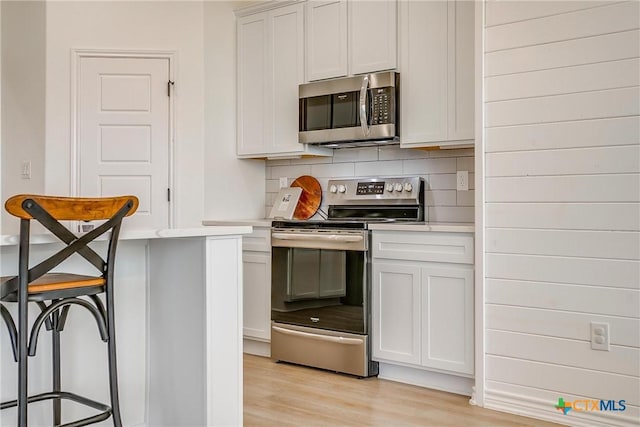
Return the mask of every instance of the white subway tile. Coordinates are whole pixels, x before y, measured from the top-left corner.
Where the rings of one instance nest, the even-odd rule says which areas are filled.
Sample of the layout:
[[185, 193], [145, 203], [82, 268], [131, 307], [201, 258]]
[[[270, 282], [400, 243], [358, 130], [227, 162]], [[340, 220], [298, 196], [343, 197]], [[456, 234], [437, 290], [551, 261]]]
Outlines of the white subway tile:
[[475, 197], [475, 192], [474, 190], [470, 190], [468, 191], [457, 191], [457, 206], [473, 206], [476, 204], [474, 203]]
[[311, 172], [311, 165], [296, 165], [294, 166], [276, 166], [272, 168], [269, 178], [273, 179], [277, 179], [280, 177], [287, 177], [290, 181], [302, 175], [309, 175]]
[[290, 160], [288, 159], [277, 159], [273, 160], [268, 160], [266, 161], [266, 165], [267, 167], [274, 166], [285, 166], [290, 165]]
[[404, 173], [407, 174], [423, 175], [427, 174], [448, 173], [456, 173], [456, 158], [440, 158], [434, 159], [428, 158], [430, 159], [404, 160]]
[[275, 192], [276, 193], [279, 191], [280, 187], [279, 183], [279, 179], [267, 179], [266, 182], [266, 191], [267, 193], [271, 193]]
[[275, 200], [279, 194], [276, 192], [272, 193], [266, 193], [265, 202], [265, 204], [269, 206], [273, 206]]
[[429, 153], [431, 158], [447, 158], [469, 156], [474, 156], [474, 148], [467, 148], [465, 149], [450, 149], [430, 150]]
[[308, 165], [319, 164], [332, 163], [332, 157], [302, 157], [304, 158], [296, 159], [290, 159], [291, 165]]
[[398, 160], [429, 158], [429, 153], [427, 150], [413, 149], [400, 148], [396, 146], [383, 146], [379, 148], [378, 156], [379, 160]]
[[326, 164], [312, 165], [311, 168], [310, 174], [316, 178], [321, 177], [333, 178], [342, 177], [354, 177], [354, 163], [339, 163], [337, 164]]
[[461, 222], [474, 223], [474, 207], [430, 207], [429, 212], [429, 222]]
[[355, 176], [364, 177], [375, 176], [373, 177], [382, 176], [395, 176], [403, 174], [403, 160], [399, 160], [395, 161], [387, 161], [367, 162], [355, 163]]
[[[456, 190], [456, 173], [450, 174], [433, 174], [428, 176], [427, 187], [432, 190]], [[470, 179], [471, 182], [471, 176]]]
[[463, 171], [465, 170], [471, 172], [475, 171], [475, 158], [473, 157], [458, 157], [457, 160], [457, 170], [459, 171]]
[[470, 190], [474, 190], [476, 188], [475, 183], [475, 173], [470, 173], [469, 176], [469, 186]]
[[435, 191], [425, 191], [425, 204], [428, 206], [456, 206], [457, 201], [456, 198], [456, 190], [437, 190]]
[[378, 160], [378, 152], [376, 147], [363, 147], [361, 148], [339, 149], [335, 149], [333, 157], [333, 163], [356, 162], [364, 161], [365, 162]]

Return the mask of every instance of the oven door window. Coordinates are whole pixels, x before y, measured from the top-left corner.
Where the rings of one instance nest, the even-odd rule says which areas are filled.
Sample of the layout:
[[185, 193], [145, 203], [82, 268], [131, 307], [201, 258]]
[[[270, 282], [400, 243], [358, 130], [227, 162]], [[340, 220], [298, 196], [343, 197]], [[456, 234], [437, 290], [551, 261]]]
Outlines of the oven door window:
[[285, 323], [356, 333], [365, 333], [364, 318], [364, 305], [365, 257], [364, 252], [335, 250], [273, 247], [272, 256], [272, 320]]

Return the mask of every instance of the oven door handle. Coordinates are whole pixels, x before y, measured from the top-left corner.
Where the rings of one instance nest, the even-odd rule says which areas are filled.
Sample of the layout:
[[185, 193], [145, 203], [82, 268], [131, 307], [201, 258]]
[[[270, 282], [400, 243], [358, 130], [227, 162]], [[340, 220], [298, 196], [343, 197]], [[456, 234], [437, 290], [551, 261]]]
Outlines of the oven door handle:
[[363, 241], [363, 235], [307, 235], [301, 234], [279, 233], [273, 233], [272, 237], [276, 239], [283, 240], [308, 241], [324, 241], [337, 242], [354, 243]]
[[347, 345], [362, 345], [364, 341], [362, 339], [341, 337], [337, 336], [331, 336], [315, 334], [299, 331], [286, 329], [275, 326], [271, 326], [273, 330], [287, 335], [302, 337], [316, 340], [335, 343]]

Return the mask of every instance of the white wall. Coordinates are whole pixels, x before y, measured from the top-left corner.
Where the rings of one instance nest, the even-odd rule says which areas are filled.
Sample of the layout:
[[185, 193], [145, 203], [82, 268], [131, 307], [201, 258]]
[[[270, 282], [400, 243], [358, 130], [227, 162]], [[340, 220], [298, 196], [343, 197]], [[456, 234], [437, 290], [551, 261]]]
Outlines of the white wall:
[[206, 182], [204, 191], [205, 209], [205, 219], [263, 218], [264, 200], [265, 160], [240, 160], [236, 158], [236, 41], [235, 17], [232, 9], [245, 2], [222, 2], [205, 2], [204, 7], [205, 115], [205, 144], [204, 177]]
[[[448, 150], [430, 150], [401, 149], [396, 146], [341, 149], [334, 150], [334, 157], [322, 158], [305, 158], [297, 160], [267, 160], [266, 200], [265, 213], [269, 214], [279, 190], [279, 177], [286, 177], [289, 184], [296, 178], [302, 175], [312, 175], [318, 179], [325, 192], [328, 180], [335, 178], [413, 176], [422, 176], [425, 180], [425, 219], [434, 222], [474, 222], [474, 149]], [[456, 191], [456, 171], [469, 171], [470, 191]], [[323, 201], [320, 208], [327, 212], [326, 203]]]
[[203, 113], [204, 109], [203, 14], [203, 2], [169, 2], [87, 2], [81, 1], [63, 2], [48, 2], [46, 22], [46, 141], [45, 192], [52, 194], [70, 194], [70, 142], [71, 138], [70, 95], [71, 49], [157, 50], [177, 52], [175, 99], [175, 180], [174, 199], [176, 206], [175, 226], [179, 227], [200, 225], [204, 211], [204, 130]]
[[[2, 98], [2, 145], [2, 174], [1, 201], [16, 193], [41, 193], [44, 189], [45, 111], [45, 2], [2, 2]], [[2, 208], [1, 234], [18, 231], [18, 220], [7, 214]], [[21, 179], [21, 165], [23, 161], [31, 161], [31, 179]]]
[[[485, 197], [486, 242], [485, 291], [486, 339], [485, 406], [573, 425], [637, 425], [640, 411], [640, 2], [588, 2], [490, 1], [486, 3], [485, 46]], [[570, 412], [565, 416], [553, 407], [561, 396], [567, 403], [579, 399], [627, 400], [625, 412]], [[609, 352], [591, 350], [590, 322], [609, 323], [611, 344]]]

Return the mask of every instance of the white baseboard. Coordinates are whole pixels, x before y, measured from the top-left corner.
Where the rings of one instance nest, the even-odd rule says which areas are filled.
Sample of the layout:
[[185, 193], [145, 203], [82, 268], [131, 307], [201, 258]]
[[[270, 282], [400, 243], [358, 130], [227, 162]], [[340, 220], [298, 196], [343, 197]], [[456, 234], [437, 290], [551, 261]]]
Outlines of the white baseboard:
[[474, 379], [420, 369], [384, 363], [379, 363], [379, 378], [385, 379], [428, 388], [435, 389], [447, 392], [468, 396], [472, 396], [472, 389], [475, 383]]
[[249, 354], [266, 357], [270, 357], [271, 353], [270, 342], [266, 342], [253, 340], [245, 338], [243, 340], [243, 352]]
[[590, 427], [597, 426], [620, 427], [638, 427], [638, 420], [632, 417], [617, 413], [594, 411], [587, 411], [581, 412], [571, 411], [566, 415], [555, 409], [553, 405], [549, 401], [522, 395], [500, 391], [490, 390], [485, 389], [484, 400], [484, 406], [485, 408], [532, 418], [543, 420], [574, 427]]

